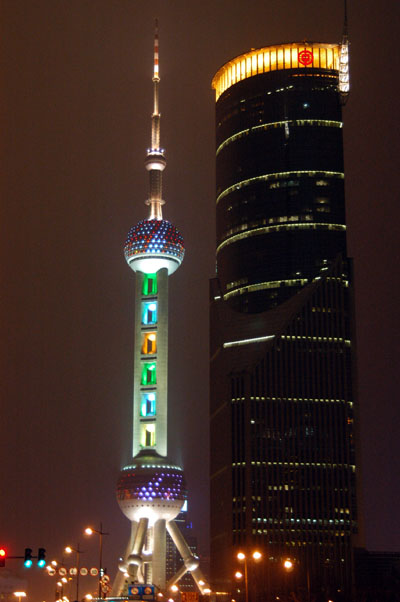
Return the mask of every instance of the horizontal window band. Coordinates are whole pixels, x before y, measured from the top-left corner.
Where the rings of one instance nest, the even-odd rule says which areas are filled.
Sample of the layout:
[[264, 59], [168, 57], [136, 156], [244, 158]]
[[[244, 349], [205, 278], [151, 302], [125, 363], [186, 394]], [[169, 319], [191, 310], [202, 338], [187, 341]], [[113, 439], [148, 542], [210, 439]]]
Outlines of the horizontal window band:
[[298, 171], [275, 172], [254, 177], [238, 182], [221, 192], [216, 199], [216, 204], [218, 204], [221, 199], [234, 191], [253, 184], [259, 182], [291, 178], [293, 177], [297, 178], [305, 176], [308, 177], [330, 178], [344, 179], [344, 173], [342, 172], [318, 170], [302, 170]]
[[226, 246], [239, 240], [255, 236], [276, 232], [303, 230], [319, 230], [342, 231], [346, 231], [346, 225], [342, 224], [337, 224], [317, 222], [310, 223], [300, 222], [294, 222], [296, 223], [274, 225], [256, 228], [235, 234], [226, 239], [216, 248], [216, 254]]
[[[311, 280], [304, 278], [296, 278], [298, 279], [293, 279], [270, 281], [252, 284], [237, 288], [228, 292], [223, 295], [223, 299], [226, 300], [233, 296], [251, 293], [262, 290], [282, 288], [285, 287], [303, 286], [309, 283]], [[339, 283], [346, 288], [349, 286], [349, 281], [338, 278], [325, 277], [327, 281], [334, 281]], [[316, 276], [312, 281], [314, 282], [320, 280], [322, 276]]]
[[342, 128], [344, 124], [340, 121], [309, 119], [302, 119], [300, 120], [289, 120], [266, 123], [251, 127], [241, 131], [233, 135], [220, 144], [216, 151], [216, 156], [225, 147], [236, 140], [246, 136], [255, 132], [264, 131], [277, 128], [298, 127], [308, 126], [313, 127], [327, 127]]
[[300, 279], [294, 279], [271, 281], [247, 285], [228, 292], [223, 295], [224, 300], [230, 299], [230, 297], [262, 290], [279, 288], [289, 286], [302, 286], [306, 285], [310, 281], [307, 279]]

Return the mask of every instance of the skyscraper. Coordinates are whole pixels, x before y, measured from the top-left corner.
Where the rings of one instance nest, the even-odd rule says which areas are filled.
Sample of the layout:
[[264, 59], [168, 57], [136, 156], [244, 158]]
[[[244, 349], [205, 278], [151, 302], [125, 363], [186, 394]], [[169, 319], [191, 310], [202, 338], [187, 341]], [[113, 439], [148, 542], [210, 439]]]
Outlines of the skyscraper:
[[[181, 264], [184, 254], [183, 238], [177, 229], [162, 217], [162, 173], [166, 166], [164, 152], [160, 144], [158, 28], [156, 24], [154, 47], [153, 84], [153, 109], [150, 147], [147, 152], [145, 163], [150, 182], [149, 198], [146, 202], [150, 209], [149, 217], [141, 221], [129, 231], [124, 251], [127, 263], [136, 274], [135, 335], [133, 414], [133, 449], [131, 462], [122, 469], [117, 487], [117, 498], [121, 509], [131, 522], [131, 532], [127, 547], [119, 565], [119, 571], [113, 585], [112, 596], [145, 595], [147, 600], [153, 593], [152, 587], [146, 590], [148, 584], [164, 592], [190, 570], [201, 592], [205, 584], [199, 566], [199, 560], [191, 550], [174, 520], [182, 510], [187, 494], [182, 467], [173, 464], [167, 456], [168, 298], [168, 278]], [[181, 557], [183, 565], [166, 583], [166, 536], [167, 530]]]
[[[355, 439], [354, 337], [351, 260], [347, 259], [342, 132], [342, 105], [348, 93], [348, 47], [346, 34], [341, 44], [295, 43], [257, 49], [231, 60], [217, 71], [212, 84], [216, 92], [217, 276], [211, 281], [210, 348], [211, 402], [211, 576], [215, 586], [229, 587], [233, 574], [233, 557], [238, 550], [259, 548], [263, 554], [263, 570], [256, 588], [266, 596], [291, 586], [311, 592], [350, 592], [352, 585], [352, 540], [357, 531]], [[289, 557], [295, 565], [290, 575], [283, 572], [282, 561]]]

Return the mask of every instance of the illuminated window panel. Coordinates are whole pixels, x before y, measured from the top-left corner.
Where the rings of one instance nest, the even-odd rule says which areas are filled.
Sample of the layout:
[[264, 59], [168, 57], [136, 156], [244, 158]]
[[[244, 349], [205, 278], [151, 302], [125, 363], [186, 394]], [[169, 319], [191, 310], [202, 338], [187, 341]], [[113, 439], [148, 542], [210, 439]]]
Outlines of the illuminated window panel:
[[156, 334], [155, 332], [152, 332], [148, 333], [143, 333], [142, 346], [141, 350], [142, 354], [155, 354], [157, 349], [156, 340]]
[[283, 49], [279, 49], [277, 55], [278, 53], [278, 67], [276, 67], [280, 70], [284, 68], [283, 57]]
[[143, 366], [142, 372], [141, 383], [143, 386], [150, 385], [155, 385], [157, 381], [156, 376], [156, 362], [152, 362], [150, 363], [145, 363]]
[[141, 404], [140, 415], [143, 417], [151, 417], [156, 415], [156, 393], [152, 392], [150, 393], [146, 393], [142, 394], [141, 400]]
[[141, 424], [141, 445], [144, 447], [154, 447], [156, 443], [156, 433], [155, 424], [154, 423], [150, 424]]
[[271, 70], [276, 70], [277, 58], [277, 53], [276, 49], [272, 49], [270, 53], [270, 66]]
[[157, 302], [142, 302], [142, 324], [147, 325], [152, 325], [157, 323]]
[[142, 294], [146, 296], [153, 295], [157, 294], [157, 278], [156, 274], [145, 274], [144, 273]]
[[251, 58], [249, 56], [246, 60], [246, 71], [245, 76], [246, 78], [251, 76], [252, 74], [252, 70], [251, 66], [252, 66]]
[[257, 55], [253, 55], [252, 60], [252, 75], [258, 74], [257, 73]]

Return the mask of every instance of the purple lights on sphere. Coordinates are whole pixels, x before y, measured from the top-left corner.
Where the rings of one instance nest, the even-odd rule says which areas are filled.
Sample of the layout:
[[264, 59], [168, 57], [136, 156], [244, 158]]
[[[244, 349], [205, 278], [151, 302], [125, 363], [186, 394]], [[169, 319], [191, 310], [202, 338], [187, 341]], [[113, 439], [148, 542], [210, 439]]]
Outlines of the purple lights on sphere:
[[136, 465], [122, 470], [117, 485], [117, 499], [120, 501], [128, 500], [151, 501], [162, 500], [165, 502], [184, 501], [187, 497], [187, 491], [183, 473], [181, 469], [172, 466]]
[[140, 221], [137, 225], [132, 227], [128, 234], [124, 249], [125, 257], [128, 263], [133, 256], [146, 254], [151, 255], [166, 255], [174, 257], [181, 263], [185, 252], [184, 247], [183, 237], [173, 224], [165, 220], [149, 219]]

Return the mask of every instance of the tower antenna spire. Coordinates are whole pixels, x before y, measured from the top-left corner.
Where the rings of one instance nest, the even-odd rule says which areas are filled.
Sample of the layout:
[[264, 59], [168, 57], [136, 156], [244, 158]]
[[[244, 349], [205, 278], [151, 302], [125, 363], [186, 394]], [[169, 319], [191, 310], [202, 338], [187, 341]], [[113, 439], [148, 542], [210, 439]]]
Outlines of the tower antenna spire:
[[347, 0], [344, 0], [344, 18], [343, 31], [342, 40], [346, 39], [347, 41], [348, 35], [348, 26], [347, 7]]
[[164, 151], [160, 146], [160, 124], [159, 101], [159, 84], [160, 80], [159, 73], [159, 48], [158, 19], [155, 20], [154, 44], [153, 71], [153, 110], [151, 122], [151, 147], [148, 149], [145, 163], [146, 168], [149, 172], [150, 185], [149, 198], [145, 203], [150, 206], [150, 214], [149, 219], [153, 219], [162, 220], [162, 206], [165, 202], [162, 198], [162, 172], [166, 166], [166, 161], [164, 155]]
[[158, 28], [158, 19], [155, 19], [155, 25], [154, 46], [154, 59], [153, 78], [153, 82], [155, 78], [156, 79], [159, 80], [159, 49]]

